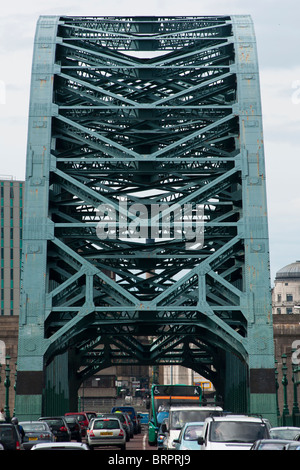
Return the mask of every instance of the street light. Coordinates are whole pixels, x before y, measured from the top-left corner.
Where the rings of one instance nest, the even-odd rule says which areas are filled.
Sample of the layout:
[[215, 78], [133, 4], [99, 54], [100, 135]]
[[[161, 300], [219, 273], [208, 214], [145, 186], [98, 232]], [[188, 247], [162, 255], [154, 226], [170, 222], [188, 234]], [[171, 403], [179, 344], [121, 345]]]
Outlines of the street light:
[[4, 409], [6, 417], [9, 421], [10, 417], [9, 404], [9, 396], [10, 378], [10, 371], [9, 364], [10, 356], [6, 356], [6, 361], [5, 374], [6, 376], [4, 384], [6, 391], [5, 397], [6, 395], [5, 403], [5, 407]]
[[278, 378], [278, 373], [277, 366], [278, 362], [279, 361], [275, 360], [275, 375], [276, 393], [276, 402], [277, 414], [278, 418], [280, 416], [280, 412], [278, 398], [278, 391], [279, 387]]
[[284, 396], [283, 416], [284, 417], [289, 414], [287, 399], [287, 389], [288, 381], [286, 371], [287, 373], [287, 365], [286, 367], [287, 356], [284, 354], [282, 354], [282, 372], [283, 374], [282, 381]]

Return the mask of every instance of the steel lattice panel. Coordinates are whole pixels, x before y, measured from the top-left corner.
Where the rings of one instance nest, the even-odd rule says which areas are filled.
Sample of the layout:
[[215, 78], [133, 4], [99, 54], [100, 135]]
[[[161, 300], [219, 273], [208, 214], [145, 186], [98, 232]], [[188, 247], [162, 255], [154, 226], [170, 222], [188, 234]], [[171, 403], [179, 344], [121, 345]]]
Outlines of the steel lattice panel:
[[[176, 363], [189, 366], [215, 380], [222, 350], [230, 351], [251, 366], [252, 345], [261, 337], [252, 328], [258, 317], [263, 324], [265, 345], [260, 354], [272, 355], [269, 314], [268, 241], [266, 217], [261, 116], [255, 41], [251, 20], [247, 17], [209, 17], [41, 17], [36, 38], [36, 53], [49, 54], [49, 66], [42, 66], [41, 57], [34, 59], [33, 76], [40, 87], [31, 100], [32, 119], [40, 133], [35, 142], [31, 133], [31, 148], [43, 144], [45, 151], [29, 152], [27, 159], [28, 200], [33, 204], [35, 184], [43, 194], [43, 212], [29, 210], [24, 229], [25, 245], [32, 248], [32, 238], [41, 240], [39, 277], [44, 268], [47, 277], [37, 279], [43, 288], [35, 302], [45, 306], [38, 322], [44, 332], [38, 347], [45, 363], [71, 346], [81, 353], [82, 378], [112, 364], [161, 364]], [[98, 205], [108, 204], [116, 208], [125, 198], [128, 205], [197, 204], [204, 209], [204, 240], [201, 246], [187, 249], [186, 236], [154, 239], [148, 231], [143, 241], [120, 236], [120, 219], [117, 224], [115, 238], [100, 239], [95, 230], [100, 219]], [[24, 294], [27, 300], [31, 288], [25, 278], [31, 272], [24, 264]], [[44, 219], [38, 235], [32, 236], [36, 216]], [[254, 369], [258, 363], [255, 352]]]

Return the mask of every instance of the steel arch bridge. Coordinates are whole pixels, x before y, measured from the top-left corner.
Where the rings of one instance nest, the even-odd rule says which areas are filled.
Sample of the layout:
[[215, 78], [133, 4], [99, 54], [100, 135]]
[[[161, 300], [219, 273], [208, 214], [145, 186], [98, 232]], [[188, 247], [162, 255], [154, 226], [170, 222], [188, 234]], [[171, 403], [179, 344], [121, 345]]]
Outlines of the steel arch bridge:
[[[29, 118], [23, 239], [22, 287], [19, 334], [16, 414], [25, 418], [40, 415], [51, 409], [58, 412], [74, 405], [80, 383], [95, 372], [115, 364], [180, 364], [199, 372], [213, 382], [227, 409], [262, 413], [275, 422], [276, 410], [264, 154], [256, 42], [251, 18], [247, 16], [173, 17], [65, 17], [41, 16], [37, 25], [34, 48]], [[175, 209], [189, 208], [179, 216]], [[161, 212], [152, 214], [152, 207], [159, 207]]]

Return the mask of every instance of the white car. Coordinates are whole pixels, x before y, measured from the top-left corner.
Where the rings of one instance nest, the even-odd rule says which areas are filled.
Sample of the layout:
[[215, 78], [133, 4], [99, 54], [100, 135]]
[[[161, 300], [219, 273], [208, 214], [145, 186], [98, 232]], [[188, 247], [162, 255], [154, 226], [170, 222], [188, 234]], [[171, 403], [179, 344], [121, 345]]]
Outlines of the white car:
[[118, 446], [122, 450], [126, 450], [126, 433], [119, 419], [112, 417], [103, 417], [101, 418], [95, 418], [92, 422], [87, 432], [87, 442], [90, 449], [92, 450], [96, 447], [103, 446]]
[[261, 418], [244, 415], [224, 415], [226, 416], [212, 417], [207, 418], [204, 423], [203, 434], [198, 440], [199, 450], [249, 450], [255, 441], [263, 439], [269, 439], [270, 437], [267, 423]]

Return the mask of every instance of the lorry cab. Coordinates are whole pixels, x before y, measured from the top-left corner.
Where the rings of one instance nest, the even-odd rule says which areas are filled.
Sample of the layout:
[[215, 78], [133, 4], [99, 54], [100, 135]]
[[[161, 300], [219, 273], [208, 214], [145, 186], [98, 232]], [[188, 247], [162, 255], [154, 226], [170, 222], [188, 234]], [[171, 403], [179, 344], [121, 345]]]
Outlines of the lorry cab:
[[185, 423], [190, 422], [204, 422], [207, 417], [212, 415], [219, 416], [222, 412], [222, 408], [215, 406], [202, 406], [193, 405], [189, 406], [174, 406], [170, 407], [169, 411], [169, 415], [167, 420], [163, 427], [163, 431], [166, 435], [166, 449], [174, 449], [173, 441], [178, 438], [181, 430]]

